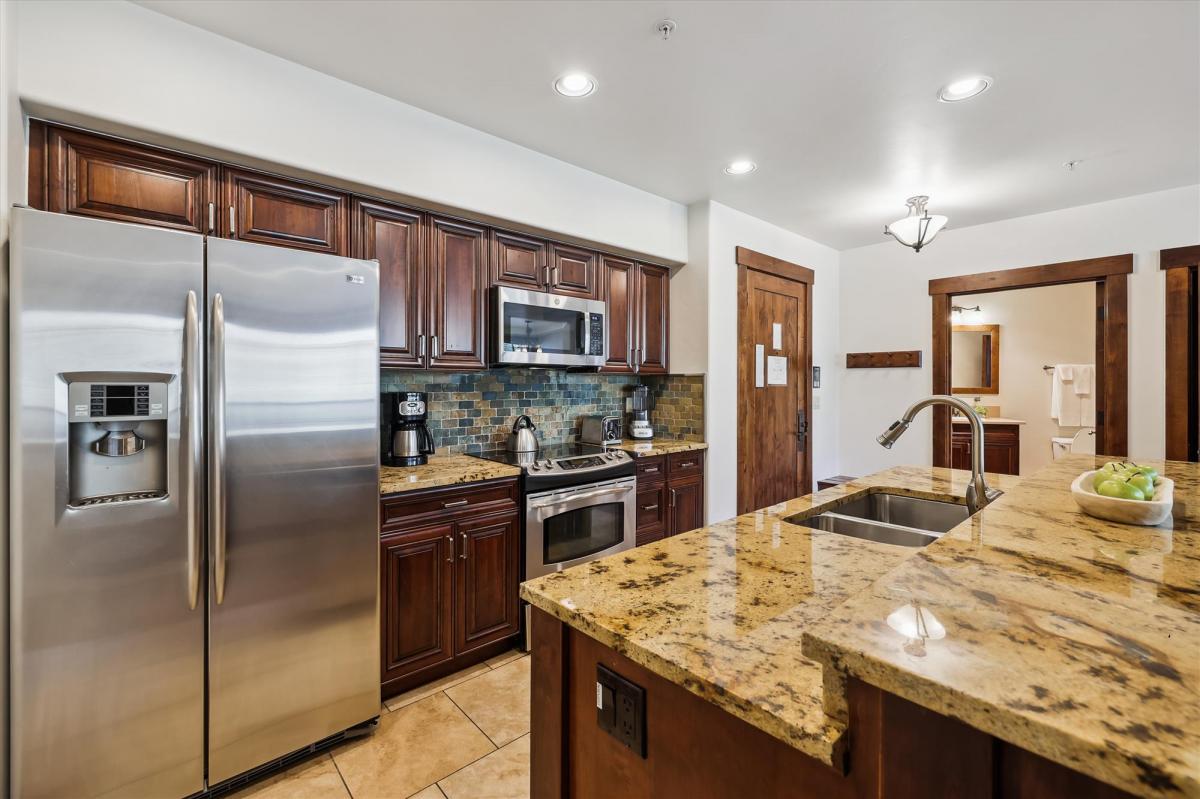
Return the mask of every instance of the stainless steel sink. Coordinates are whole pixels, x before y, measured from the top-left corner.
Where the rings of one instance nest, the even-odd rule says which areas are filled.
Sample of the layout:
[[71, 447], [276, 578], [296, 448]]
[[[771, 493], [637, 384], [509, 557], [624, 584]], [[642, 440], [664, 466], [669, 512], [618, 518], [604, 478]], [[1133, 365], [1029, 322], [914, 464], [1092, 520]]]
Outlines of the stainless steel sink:
[[968, 518], [968, 507], [954, 503], [922, 499], [887, 493], [875, 493], [864, 496], [820, 514], [806, 518], [792, 517], [787, 521], [812, 528], [877, 542], [910, 547], [922, 547], [936, 540], [939, 536]]

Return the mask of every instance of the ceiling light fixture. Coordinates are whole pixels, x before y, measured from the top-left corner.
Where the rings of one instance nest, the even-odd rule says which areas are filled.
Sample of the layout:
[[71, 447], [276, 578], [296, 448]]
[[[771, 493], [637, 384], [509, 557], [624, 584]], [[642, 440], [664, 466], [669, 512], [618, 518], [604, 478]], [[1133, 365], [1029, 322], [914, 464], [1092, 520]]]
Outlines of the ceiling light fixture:
[[553, 84], [555, 91], [564, 96], [574, 98], [585, 97], [593, 93], [596, 89], [596, 80], [584, 72], [569, 72], [557, 78]]
[[747, 160], [737, 160], [728, 164], [724, 169], [725, 173], [731, 175], [743, 175], [753, 172], [757, 169], [757, 165], [753, 161]]
[[992, 78], [985, 76], [973, 76], [952, 82], [942, 87], [938, 93], [938, 99], [942, 102], [950, 103], [963, 101], [977, 96], [987, 90], [993, 83]]
[[945, 226], [948, 220], [945, 216], [928, 214], [926, 207], [929, 197], [924, 195], [909, 197], [906, 203], [909, 209], [908, 215], [904, 218], [885, 226], [884, 233], [892, 236], [903, 245], [913, 248], [917, 252], [932, 241]]

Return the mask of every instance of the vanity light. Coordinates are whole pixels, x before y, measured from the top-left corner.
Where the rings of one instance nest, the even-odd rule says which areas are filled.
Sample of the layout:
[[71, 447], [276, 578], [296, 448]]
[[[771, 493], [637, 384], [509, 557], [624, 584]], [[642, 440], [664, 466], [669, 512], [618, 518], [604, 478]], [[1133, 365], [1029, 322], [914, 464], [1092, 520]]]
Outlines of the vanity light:
[[725, 173], [731, 175], [742, 175], [750, 173], [756, 170], [757, 166], [753, 161], [747, 160], [738, 160], [730, 163], [724, 169]]
[[904, 218], [885, 226], [884, 233], [892, 236], [903, 245], [913, 248], [916, 253], [933, 240], [949, 221], [945, 216], [928, 214], [926, 207], [929, 197], [924, 195], [909, 197], [906, 203], [909, 209], [908, 215]]
[[596, 86], [596, 80], [584, 72], [570, 72], [559, 77], [554, 83], [554, 89], [563, 96], [574, 98], [584, 97], [594, 93]]
[[939, 101], [949, 103], [958, 102], [975, 97], [987, 90], [992, 84], [992, 78], [985, 76], [973, 76], [952, 82], [942, 87], [938, 93]]

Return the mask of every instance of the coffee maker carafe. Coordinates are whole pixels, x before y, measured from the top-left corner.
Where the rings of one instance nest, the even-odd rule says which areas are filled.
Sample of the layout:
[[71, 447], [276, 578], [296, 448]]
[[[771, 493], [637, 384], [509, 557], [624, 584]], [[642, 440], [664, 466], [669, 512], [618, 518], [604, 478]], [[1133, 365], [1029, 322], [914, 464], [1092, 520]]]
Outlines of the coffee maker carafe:
[[434, 442], [427, 426], [427, 395], [423, 392], [398, 392], [381, 395], [383, 415], [387, 425], [384, 438], [381, 460], [385, 466], [410, 466], [427, 464], [429, 455], [435, 452]]

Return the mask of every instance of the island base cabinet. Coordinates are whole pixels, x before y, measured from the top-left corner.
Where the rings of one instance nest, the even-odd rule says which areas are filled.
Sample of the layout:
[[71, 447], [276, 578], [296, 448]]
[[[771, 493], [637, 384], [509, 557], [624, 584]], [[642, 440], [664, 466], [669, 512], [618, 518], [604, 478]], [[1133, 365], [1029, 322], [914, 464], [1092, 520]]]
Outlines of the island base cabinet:
[[[848, 680], [849, 719], [844, 736], [834, 744], [830, 766], [638, 664], [535, 607], [532, 612], [531, 795], [534, 799], [619, 799], [691, 797], [742, 799], [798, 799], [970, 797], [974, 799], [1047, 798], [1113, 799], [1130, 795], [994, 737], [855, 679]], [[625, 746], [598, 726], [595, 677], [600, 664], [645, 690], [645, 758]]]

